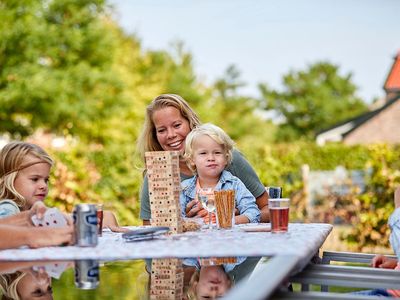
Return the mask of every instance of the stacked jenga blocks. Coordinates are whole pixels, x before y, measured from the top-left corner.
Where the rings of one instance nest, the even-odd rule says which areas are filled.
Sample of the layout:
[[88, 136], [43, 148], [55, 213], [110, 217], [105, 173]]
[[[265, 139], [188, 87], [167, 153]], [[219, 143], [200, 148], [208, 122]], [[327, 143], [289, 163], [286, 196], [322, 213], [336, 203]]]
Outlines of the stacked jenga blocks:
[[182, 261], [178, 259], [156, 259], [152, 261], [151, 281], [150, 288], [150, 299], [158, 300], [177, 299], [181, 300], [183, 296], [184, 273], [182, 265]]
[[179, 200], [180, 188], [179, 154], [177, 151], [157, 151], [155, 152], [146, 152], [145, 155], [148, 180], [148, 185], [151, 214], [151, 224], [154, 226], [169, 226], [171, 233], [183, 233], [181, 212]]

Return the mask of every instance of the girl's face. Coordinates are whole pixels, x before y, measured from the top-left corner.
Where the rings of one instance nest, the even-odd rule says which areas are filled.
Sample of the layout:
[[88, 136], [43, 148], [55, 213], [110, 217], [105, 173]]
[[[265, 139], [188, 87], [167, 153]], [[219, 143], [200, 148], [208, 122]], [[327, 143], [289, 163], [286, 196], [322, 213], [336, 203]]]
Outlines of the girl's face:
[[53, 299], [51, 283], [51, 279], [46, 272], [33, 274], [32, 272], [28, 272], [19, 282], [17, 286], [17, 291], [21, 299]]
[[[44, 200], [48, 193], [48, 183], [50, 171], [51, 166], [48, 163], [44, 162], [42, 163], [38, 163], [26, 168], [19, 171], [17, 176], [14, 182], [14, 186], [15, 190], [25, 198], [26, 202], [25, 206], [22, 210], [26, 210], [30, 209], [35, 202]], [[29, 155], [24, 163], [24, 164], [28, 164], [37, 161], [38, 159]]]
[[193, 155], [192, 159], [196, 167], [198, 175], [201, 179], [217, 179], [225, 168], [227, 164], [227, 159], [225, 151], [222, 145], [219, 144], [207, 135], [202, 135], [196, 139], [193, 143]]
[[229, 279], [222, 266], [209, 266], [201, 268], [200, 273], [199, 280], [195, 288], [198, 299], [216, 299], [222, 297], [227, 292], [230, 287], [231, 283]]
[[184, 118], [181, 114], [179, 110], [171, 106], [167, 106], [169, 107], [162, 108], [154, 112], [152, 118], [155, 127], [157, 139], [163, 150], [168, 151], [178, 151], [183, 154], [185, 147], [185, 141], [186, 137], [191, 130], [188, 120]]

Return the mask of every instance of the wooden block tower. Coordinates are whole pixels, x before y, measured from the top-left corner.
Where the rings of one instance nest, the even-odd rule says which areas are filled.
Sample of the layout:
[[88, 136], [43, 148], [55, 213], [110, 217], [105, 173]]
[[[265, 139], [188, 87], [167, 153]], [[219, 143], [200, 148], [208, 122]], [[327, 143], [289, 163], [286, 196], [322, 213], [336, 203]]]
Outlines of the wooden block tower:
[[182, 265], [182, 261], [179, 259], [156, 259], [152, 261], [151, 281], [150, 286], [150, 299], [164, 300], [170, 299], [174, 299], [179, 300], [183, 299], [184, 272]]
[[146, 152], [145, 155], [148, 180], [148, 185], [151, 214], [151, 224], [154, 226], [167, 226], [171, 228], [171, 233], [182, 233], [182, 220], [179, 200], [180, 188], [179, 154], [177, 151], [157, 151], [155, 152]]

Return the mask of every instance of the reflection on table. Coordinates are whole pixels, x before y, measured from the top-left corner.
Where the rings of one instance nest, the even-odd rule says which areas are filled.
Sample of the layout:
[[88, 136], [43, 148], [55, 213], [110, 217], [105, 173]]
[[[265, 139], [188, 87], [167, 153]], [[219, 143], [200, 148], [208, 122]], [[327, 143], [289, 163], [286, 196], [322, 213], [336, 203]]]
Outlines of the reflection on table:
[[[96, 260], [29, 262], [0, 262], [0, 290], [5, 299], [53, 299], [53, 287], [55, 299], [77, 299], [81, 296], [90, 296], [90, 299], [120, 299], [124, 297], [119, 293], [124, 289], [130, 295], [128, 299], [212, 299], [223, 296], [236, 283], [251, 273], [260, 258], [230, 257], [224, 258], [188, 258], [183, 260], [179, 259], [156, 259], [151, 261], [151, 271], [146, 271], [145, 265], [142, 260], [119, 262], [100, 262]], [[131, 272], [127, 282], [121, 281], [125, 276], [121, 274], [133, 266], [137, 272]], [[117, 280], [116, 275], [120, 275]]]

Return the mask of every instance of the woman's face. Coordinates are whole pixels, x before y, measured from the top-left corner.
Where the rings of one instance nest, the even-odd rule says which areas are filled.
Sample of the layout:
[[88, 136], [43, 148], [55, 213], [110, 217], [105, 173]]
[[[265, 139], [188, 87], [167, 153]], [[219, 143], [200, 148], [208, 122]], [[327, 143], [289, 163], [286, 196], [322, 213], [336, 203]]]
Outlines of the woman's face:
[[17, 286], [17, 291], [19, 295], [22, 300], [27, 299], [43, 299], [41, 300], [49, 299], [53, 299], [51, 284], [51, 280], [46, 272], [38, 273], [27, 272], [27, 273], [19, 282]]
[[172, 106], [168, 106], [157, 110], [153, 114], [152, 119], [155, 127], [157, 139], [159, 143], [163, 150], [168, 151], [178, 151], [183, 154], [185, 147], [185, 141], [186, 137], [191, 130], [190, 128], [189, 121], [182, 116], [179, 110]]
[[227, 292], [231, 285], [230, 281], [222, 266], [208, 266], [201, 268], [200, 273], [199, 280], [195, 288], [198, 299], [214, 299], [222, 297]]

